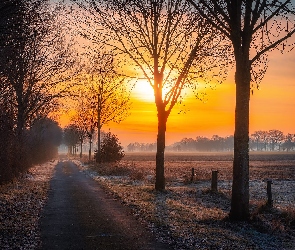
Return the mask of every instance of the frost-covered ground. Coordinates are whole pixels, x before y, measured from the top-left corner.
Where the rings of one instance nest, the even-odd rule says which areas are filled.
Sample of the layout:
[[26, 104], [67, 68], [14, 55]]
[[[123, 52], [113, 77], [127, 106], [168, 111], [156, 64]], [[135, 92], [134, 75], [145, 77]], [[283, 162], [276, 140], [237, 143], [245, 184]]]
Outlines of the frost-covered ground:
[[[272, 250], [283, 249], [295, 249], [295, 159], [294, 155], [280, 156], [276, 157], [267, 155], [262, 157], [255, 155], [250, 165], [251, 222], [230, 223], [226, 218], [230, 209], [231, 181], [231, 174], [232, 162], [229, 155], [203, 155], [187, 154], [169, 155], [166, 159], [166, 174], [167, 188], [166, 192], [158, 193], [154, 191], [154, 183], [155, 169], [154, 154], [135, 154], [127, 156], [119, 165], [99, 167], [99, 175], [94, 169], [75, 161], [82, 171], [96, 179], [106, 190], [122, 200], [122, 203], [132, 208], [134, 215], [154, 232], [163, 241], [171, 243], [177, 249], [268, 249]], [[40, 249], [40, 235], [38, 224], [41, 210], [46, 202], [50, 180], [57, 162], [52, 162], [29, 169], [29, 173], [12, 183], [0, 187], [0, 249]], [[269, 178], [273, 181], [272, 188], [273, 192], [274, 208], [270, 210], [264, 208], [266, 197], [266, 182]], [[211, 170], [219, 170], [218, 193], [210, 192]], [[194, 181], [190, 183], [191, 168], [195, 169]]]
[[45, 164], [35, 166], [30, 169], [28, 173], [19, 178], [12, 183], [0, 186], [0, 249], [35, 249], [40, 248], [41, 244], [40, 237], [40, 232], [38, 224], [40, 213], [46, 201], [49, 187], [49, 182], [54, 172], [54, 168], [58, 161], [53, 161]]
[[[269, 249], [273, 250], [282, 249], [295, 249], [295, 161], [294, 156], [287, 155], [287, 159], [280, 155], [276, 159], [273, 155], [270, 162], [263, 154], [261, 158], [255, 155], [255, 161], [251, 161], [250, 173], [250, 190], [251, 218], [250, 222], [229, 222], [227, 218], [230, 208], [231, 186], [231, 176], [232, 162], [228, 156], [222, 156], [221, 160], [216, 156], [210, 154], [199, 159], [195, 156], [182, 154], [170, 155], [166, 158], [166, 192], [158, 193], [154, 191], [154, 166], [153, 155], [143, 154], [141, 159], [140, 153], [128, 156], [118, 165], [107, 165], [96, 168], [80, 165], [85, 172], [104, 186], [107, 191], [120, 198], [124, 204], [132, 208], [135, 216], [146, 224], [161, 239], [172, 244], [177, 249]], [[273, 209], [267, 209], [264, 205], [267, 199], [266, 190], [266, 182], [269, 178], [273, 181], [272, 188], [274, 205]], [[218, 193], [210, 192], [210, 179], [212, 170], [219, 170]], [[190, 182], [191, 168], [195, 169], [194, 182]]]

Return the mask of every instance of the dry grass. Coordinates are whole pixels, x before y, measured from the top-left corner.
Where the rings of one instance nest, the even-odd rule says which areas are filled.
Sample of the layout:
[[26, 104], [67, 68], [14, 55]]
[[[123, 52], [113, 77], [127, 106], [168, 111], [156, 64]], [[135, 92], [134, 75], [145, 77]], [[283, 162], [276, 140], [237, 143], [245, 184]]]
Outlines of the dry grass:
[[20, 178], [16, 179], [11, 183], [1, 186], [0, 187], [0, 243], [1, 249], [37, 249], [41, 247], [40, 232], [38, 224], [42, 207], [43, 207], [47, 198], [47, 194], [49, 186], [49, 182], [53, 174], [56, 162], [51, 162], [44, 164], [35, 166]]
[[[127, 155], [121, 163], [90, 168], [86, 170], [110, 192], [121, 199], [123, 203], [132, 208], [135, 215], [150, 227], [161, 240], [171, 243], [177, 249], [295, 249], [294, 215], [295, 208], [294, 204], [295, 196], [294, 192], [295, 184], [295, 156], [288, 153], [285, 157], [282, 153], [276, 156], [266, 154], [252, 156], [251, 167], [251, 180], [250, 184], [252, 221], [247, 222], [233, 223], [226, 220], [230, 209], [232, 154], [170, 154], [166, 155], [166, 177], [167, 187], [165, 192], [161, 193], [154, 191], [154, 181], [155, 169], [154, 154], [143, 154], [135, 153]], [[264, 209], [266, 198], [265, 181], [269, 178], [273, 179], [274, 209]], [[210, 187], [211, 170], [219, 170], [218, 192], [211, 192]], [[195, 168], [194, 182], [190, 182], [191, 168]], [[271, 160], [267, 161], [268, 156]]]

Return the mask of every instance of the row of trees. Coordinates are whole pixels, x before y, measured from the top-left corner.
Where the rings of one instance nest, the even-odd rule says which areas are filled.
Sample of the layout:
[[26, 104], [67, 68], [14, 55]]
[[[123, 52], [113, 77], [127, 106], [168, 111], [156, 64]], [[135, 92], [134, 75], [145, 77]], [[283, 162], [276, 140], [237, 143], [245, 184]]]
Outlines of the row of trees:
[[233, 151], [234, 145], [234, 138], [233, 136], [221, 137], [217, 135], [213, 135], [212, 138], [203, 137], [199, 136], [195, 139], [191, 138], [184, 138], [179, 142], [177, 142], [171, 145], [167, 148], [167, 150], [176, 151], [202, 151], [206, 152], [215, 151]]
[[62, 140], [62, 130], [55, 121], [47, 118], [43, 118], [35, 121], [30, 128], [25, 130], [22, 135], [22, 139], [23, 143], [21, 144], [17, 136], [14, 131], [12, 120], [12, 118], [8, 117], [1, 109], [0, 114], [0, 137], [2, 141], [0, 145], [0, 184], [7, 182], [11, 180], [29, 169], [34, 164], [39, 164], [47, 161], [57, 156], [59, 146]]
[[294, 149], [295, 145], [295, 134], [290, 134], [284, 135], [282, 131], [273, 129], [274, 130], [264, 131], [255, 131], [252, 135], [251, 133], [251, 138], [250, 145], [251, 149], [259, 151], [265, 151], [284, 150], [289, 151]]
[[[110, 132], [101, 131], [100, 140], [101, 138], [99, 150], [99, 155], [97, 148], [95, 151], [94, 157], [97, 162], [115, 162], [120, 160], [124, 157], [124, 153], [123, 148], [120, 143], [118, 137]], [[80, 158], [82, 158], [83, 152], [83, 145], [85, 142], [83, 135], [83, 131], [78, 127], [72, 124], [68, 126], [63, 130], [63, 142], [68, 148], [68, 154], [75, 155], [77, 151], [77, 145], [80, 150]], [[91, 156], [92, 142], [90, 139], [89, 152], [89, 161], [92, 160]]]
[[[74, 118], [73, 126], [79, 130], [78, 138], [81, 144], [87, 137], [92, 143], [92, 137], [96, 128], [99, 136], [101, 127], [110, 121], [120, 122], [127, 115], [130, 104], [129, 99], [130, 92], [126, 91], [125, 78], [120, 76], [116, 73], [113, 55], [105, 51], [97, 50], [90, 54], [84, 53], [76, 49], [72, 31], [72, 24], [67, 23], [68, 8], [64, 5], [41, 0], [5, 0], [0, 2], [0, 88], [1, 134], [5, 140], [4, 149], [0, 151], [2, 162], [1, 169], [5, 167], [7, 173], [11, 172], [10, 179], [18, 172], [11, 170], [18, 168], [20, 172], [32, 165], [30, 160], [32, 151], [27, 148], [32, 140], [30, 132], [39, 121], [45, 121], [48, 116], [55, 113], [64, 98], [71, 97], [62, 103], [72, 103], [76, 110], [77, 114]], [[38, 147], [43, 150], [38, 154], [41, 160], [44, 151], [44, 147]], [[11, 158], [17, 163], [9, 163]], [[98, 142], [97, 147], [101, 147]], [[49, 158], [44, 156], [44, 160]]]
[[79, 83], [75, 92], [78, 93], [78, 98], [74, 99], [76, 113], [72, 118], [72, 123], [70, 127], [74, 128], [78, 133], [81, 151], [83, 142], [87, 139], [89, 140], [90, 147], [89, 160], [91, 157], [91, 150], [94, 132], [96, 132], [97, 138], [97, 160], [99, 160], [101, 150], [100, 147], [102, 127], [110, 122], [114, 122], [119, 123], [128, 116], [131, 103], [130, 100], [130, 92], [132, 88], [128, 89], [126, 78], [118, 73], [117, 70], [112, 53], [103, 50], [101, 51], [97, 51], [88, 58], [88, 63], [85, 64], [81, 70], [77, 79]]
[[[116, 55], [123, 57], [123, 63], [134, 66], [150, 84], [154, 91], [158, 122], [158, 128], [156, 162], [156, 178], [155, 189], [160, 191], [165, 189], [164, 161], [166, 124], [171, 111], [177, 102], [182, 102], [185, 87], [191, 87], [195, 92], [197, 97], [201, 96], [197, 87], [197, 82], [206, 82], [222, 80], [229, 64], [235, 61], [236, 106], [235, 121], [233, 176], [232, 201], [230, 219], [249, 219], [249, 111], [250, 93], [254, 90], [255, 84], [259, 85], [267, 69], [268, 53], [275, 48], [282, 51], [291, 49], [286, 40], [295, 33], [294, 22], [294, 7], [291, 0], [265, 0], [261, 1], [247, 0], [158, 0], [138, 1], [114, 0], [110, 1], [100, 0], [72, 0], [88, 13], [87, 19], [84, 23], [83, 36], [96, 43], [102, 43], [112, 49]], [[93, 23], [98, 25], [93, 29]]]
[[[167, 149], [169, 151], [179, 152], [186, 151], [199, 151], [203, 152], [218, 151], [234, 151], [234, 136], [221, 137], [217, 135], [214, 135], [210, 138], [199, 136], [195, 139], [191, 138], [184, 138], [180, 141], [168, 146]], [[295, 134], [290, 134], [284, 135], [282, 131], [278, 130], [271, 130], [267, 131], [256, 131], [252, 134], [250, 138], [249, 145], [250, 150], [255, 151], [290, 151], [295, 149]], [[130, 143], [127, 147], [128, 152], [140, 151], [138, 152], [150, 151], [156, 151], [156, 143], [144, 143], [134, 142], [136, 143]]]
[[[294, 150], [295, 146], [295, 134], [290, 134], [284, 135], [282, 131], [278, 130], [271, 130], [267, 131], [255, 131], [251, 136], [249, 142], [249, 149], [253, 151], [287, 151]], [[234, 136], [221, 137], [217, 135], [213, 135], [212, 138], [202, 137], [197, 137], [196, 139], [190, 138], [185, 138], [180, 141], [173, 144], [167, 148], [167, 150], [178, 151], [234, 151]]]
[[156, 151], [157, 147], [157, 144], [155, 143], [145, 143], [133, 142], [135, 143], [131, 143], [127, 145], [127, 151], [132, 152], [149, 152]]
[[61, 22], [58, 18], [58, 9], [52, 9], [48, 1], [32, 0], [27, 1], [11, 0], [1, 1], [0, 8], [1, 13], [0, 28], [1, 32], [0, 59], [0, 78], [1, 82], [0, 89], [1, 106], [12, 112], [15, 119], [16, 134], [21, 138], [24, 129], [30, 126], [33, 122], [41, 117], [46, 117], [50, 112], [56, 108], [58, 98], [64, 96], [69, 89], [68, 85], [63, 84], [69, 77], [69, 70], [73, 68], [74, 59], [69, 48], [70, 44], [65, 41]]
[[[63, 83], [68, 77], [68, 72], [74, 64], [69, 47], [69, 43], [65, 41], [58, 8], [52, 8], [48, 1], [32, 0], [5, 0], [0, 2], [0, 103], [1, 117], [0, 126], [2, 143], [0, 152], [1, 156], [1, 179], [8, 180], [29, 167], [35, 161], [30, 159], [38, 157], [38, 163], [42, 159], [46, 160], [49, 154], [45, 153], [45, 142], [48, 138], [42, 138], [45, 134], [43, 126], [53, 127], [58, 130], [57, 124], [45, 119], [51, 111], [55, 109], [58, 103], [58, 99], [67, 93], [68, 87]], [[32, 150], [32, 145], [44, 145], [39, 147], [40, 153], [36, 154], [37, 146]], [[35, 151], [36, 157], [31, 156]], [[56, 146], [56, 142], [51, 143]]]

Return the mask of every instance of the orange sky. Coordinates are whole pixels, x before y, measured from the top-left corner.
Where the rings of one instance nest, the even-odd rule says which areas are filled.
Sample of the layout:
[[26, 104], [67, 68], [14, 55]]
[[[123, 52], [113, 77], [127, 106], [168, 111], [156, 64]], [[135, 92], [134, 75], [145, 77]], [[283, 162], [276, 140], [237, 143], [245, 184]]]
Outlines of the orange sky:
[[[259, 130], [279, 129], [285, 133], [295, 133], [295, 118], [294, 114], [295, 102], [295, 49], [283, 55], [277, 51], [271, 52], [269, 57], [270, 61], [268, 69], [259, 90], [255, 90], [250, 102], [250, 133]], [[185, 137], [192, 137], [203, 136], [210, 137], [216, 134], [222, 136], [234, 135], [235, 86], [234, 81], [234, 68], [223, 84], [217, 86], [215, 90], [207, 90], [208, 97], [205, 103], [192, 98], [185, 100], [186, 107], [190, 110], [185, 114], [178, 114], [180, 107], [175, 107], [168, 119], [166, 141], [168, 145]], [[140, 83], [136, 89], [143, 89], [141, 95], [138, 90], [132, 93], [133, 104], [130, 116], [125, 120], [119, 124], [112, 123], [102, 129], [106, 131], [110, 128], [113, 133], [117, 134], [124, 147], [131, 142], [155, 142], [157, 134], [157, 120], [155, 103], [145, 98], [148, 91], [145, 86]], [[64, 121], [61, 125], [65, 125], [65, 118]]]
[[[295, 69], [295, 51], [283, 55], [278, 52], [271, 52], [269, 67], [260, 87], [260, 90], [255, 90], [254, 95], [251, 96], [250, 108], [251, 112], [250, 117], [250, 132], [261, 130], [278, 129], [286, 133], [295, 133], [295, 118], [294, 114], [295, 102]], [[234, 77], [234, 68], [225, 83], [217, 86], [215, 90], [207, 90], [207, 100], [205, 103], [193, 98], [188, 98], [185, 102], [186, 106], [189, 111], [185, 114], [178, 114], [180, 107], [175, 108], [168, 119], [167, 130], [167, 145], [186, 137], [190, 137], [203, 136], [210, 137], [215, 134], [222, 136], [233, 135], [234, 131], [235, 89], [233, 81]], [[129, 142], [156, 142], [157, 122], [156, 110], [154, 102], [149, 100], [146, 87], [150, 87], [141, 81], [132, 94], [133, 102], [131, 114], [126, 120], [119, 124], [110, 124], [102, 129], [107, 130], [109, 127], [113, 133], [117, 134], [122, 144], [126, 146]]]

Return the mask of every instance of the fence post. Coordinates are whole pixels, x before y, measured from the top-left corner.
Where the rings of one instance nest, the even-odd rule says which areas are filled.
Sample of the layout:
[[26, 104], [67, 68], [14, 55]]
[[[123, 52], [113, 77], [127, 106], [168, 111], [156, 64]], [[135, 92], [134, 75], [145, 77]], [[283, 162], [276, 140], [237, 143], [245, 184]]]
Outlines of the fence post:
[[218, 171], [216, 170], [212, 170], [212, 174], [211, 185], [211, 191], [217, 192], [217, 187], [218, 175]]
[[271, 186], [272, 182], [271, 180], [267, 180], [267, 205], [270, 207], [274, 206], [273, 205], [272, 195]]
[[191, 173], [191, 182], [195, 181], [194, 180], [195, 173], [194, 172], [194, 168], [192, 168]]

